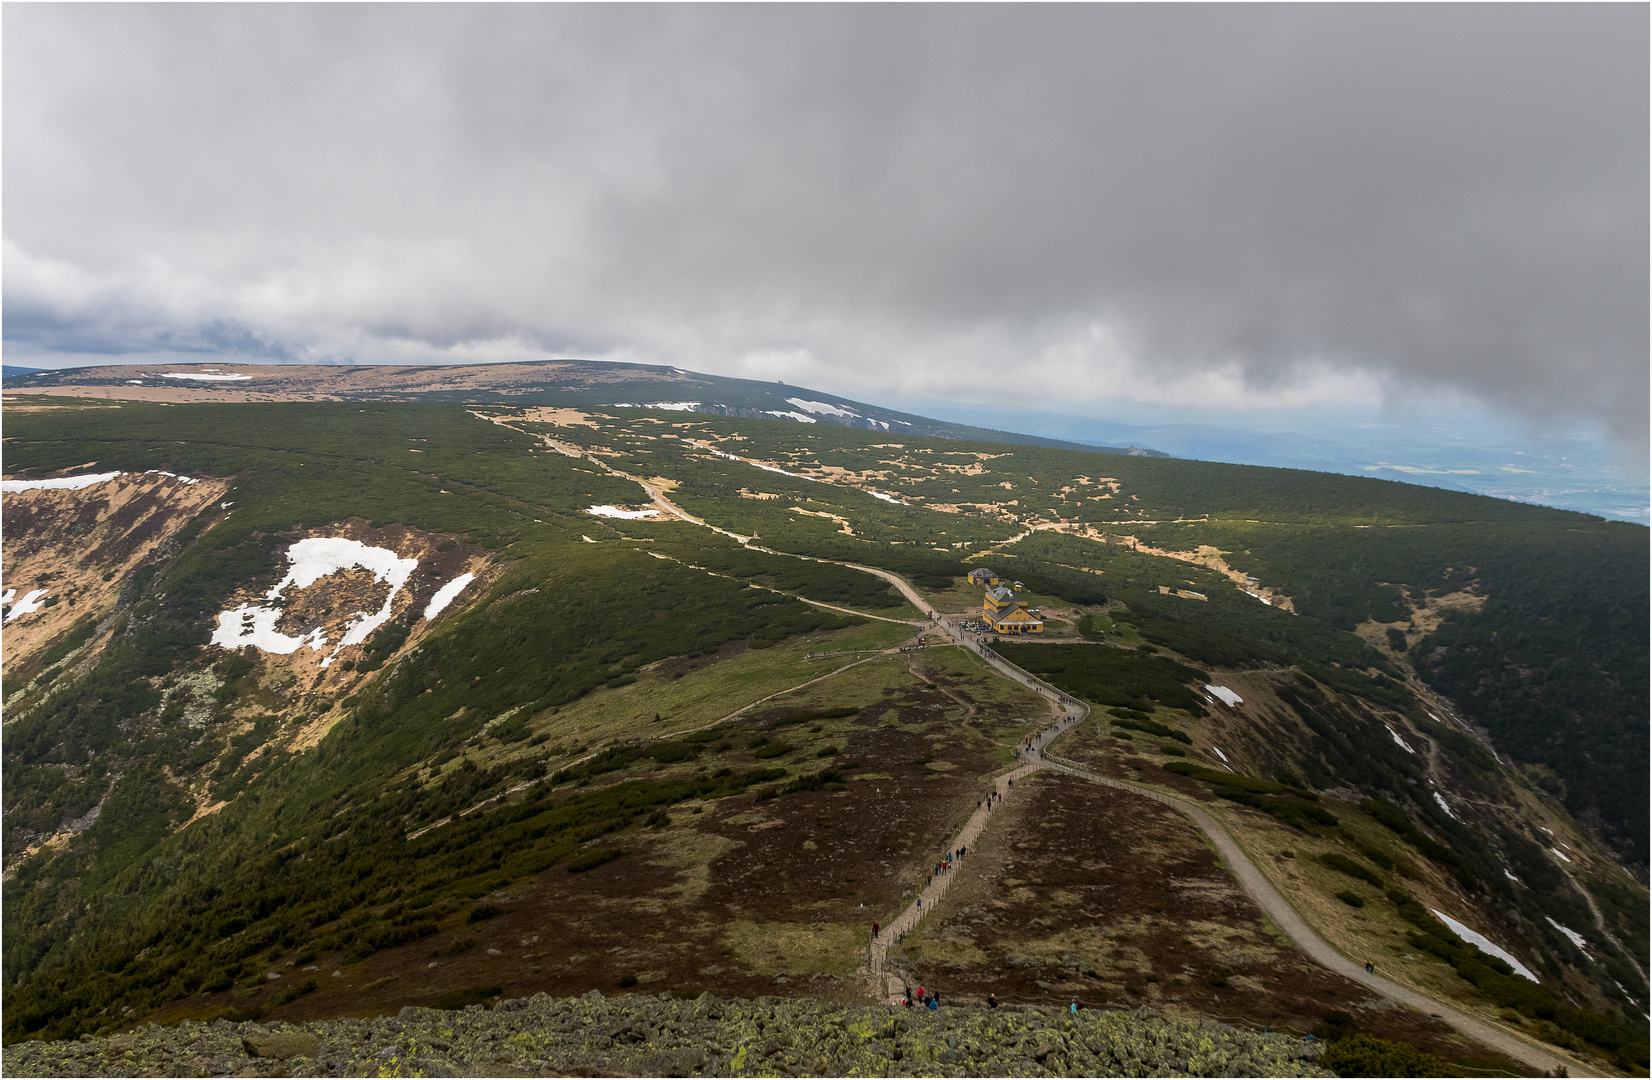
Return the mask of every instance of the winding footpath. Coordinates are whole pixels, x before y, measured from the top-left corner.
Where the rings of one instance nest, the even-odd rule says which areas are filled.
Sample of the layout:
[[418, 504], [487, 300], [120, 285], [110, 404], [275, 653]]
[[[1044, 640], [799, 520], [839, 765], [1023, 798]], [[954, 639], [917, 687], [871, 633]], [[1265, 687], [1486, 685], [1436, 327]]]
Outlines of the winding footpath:
[[[1089, 708], [996, 654], [940, 615], [906, 580], [892, 572], [859, 564], [776, 551], [754, 543], [755, 537], [744, 536], [702, 520], [673, 503], [657, 485], [616, 469], [595, 456], [540, 435], [543, 444], [565, 455], [592, 461], [611, 474], [638, 484], [664, 513], [732, 538], [743, 546], [770, 554], [844, 566], [878, 577], [895, 587], [929, 620], [929, 625], [983, 660], [997, 672], [1048, 699], [1055, 711], [1056, 721], [1031, 738], [1031, 746], [1024, 747], [1016, 767], [994, 778], [991, 799], [986, 799], [950, 843], [951, 850], [970, 849], [991, 820], [993, 801], [1013, 797], [1013, 783], [1043, 767], [1097, 784], [1149, 798], [1184, 813], [1210, 839], [1238, 883], [1299, 950], [1319, 964], [1398, 1003], [1444, 1021], [1471, 1038], [1545, 1074], [1557, 1075], [1582, 1063], [1561, 1058], [1537, 1044], [1381, 976], [1367, 973], [1363, 966], [1346, 957], [1308, 925], [1214, 816], [1191, 801], [1125, 781], [1109, 778], [1044, 753], [1049, 742], [1088, 716]], [[888, 1001], [898, 1001], [905, 995], [904, 979], [887, 971], [888, 948], [932, 911], [968, 858], [953, 870], [932, 876], [913, 902], [879, 933], [869, 946], [868, 969]], [[510, 428], [499, 418], [485, 417]]]
[[1102, 776], [1052, 755], [1041, 755], [1044, 767], [1088, 781], [1151, 799], [1186, 814], [1213, 843], [1229, 871], [1273, 923], [1283, 930], [1295, 947], [1316, 962], [1339, 975], [1359, 983], [1403, 1005], [1445, 1021], [1463, 1034], [1547, 1074], [1563, 1067], [1574, 1068], [1578, 1066], [1504, 1030], [1379, 975], [1367, 973], [1363, 966], [1341, 954], [1303, 919], [1261, 871], [1216, 818], [1191, 801], [1124, 781]]
[[[1215, 817], [1193, 802], [1132, 783], [1103, 776], [1045, 752], [1049, 742], [1088, 716], [1088, 708], [968, 638], [959, 628], [941, 618], [916, 592], [896, 575], [873, 568], [855, 567], [891, 582], [956, 642], [978, 655], [1000, 673], [1047, 698], [1060, 711], [1057, 724], [1040, 732], [1022, 758], [1023, 765], [995, 779], [995, 792], [1005, 795], [1012, 791], [1011, 781], [1044, 767], [1097, 784], [1149, 798], [1184, 813], [1211, 840], [1237, 882], [1301, 952], [1319, 964], [1398, 1003], [1444, 1021], [1471, 1038], [1543, 1073], [1556, 1075], [1561, 1068], [1576, 1068], [1579, 1063], [1562, 1059], [1545, 1048], [1384, 977], [1369, 972], [1328, 943], [1297, 912]], [[958, 871], [935, 877], [915, 901], [871, 944], [868, 966], [891, 1001], [904, 996], [904, 982], [886, 971], [888, 946], [932, 911]], [[972, 846], [991, 817], [984, 808], [974, 813], [951, 844], [953, 849]]]

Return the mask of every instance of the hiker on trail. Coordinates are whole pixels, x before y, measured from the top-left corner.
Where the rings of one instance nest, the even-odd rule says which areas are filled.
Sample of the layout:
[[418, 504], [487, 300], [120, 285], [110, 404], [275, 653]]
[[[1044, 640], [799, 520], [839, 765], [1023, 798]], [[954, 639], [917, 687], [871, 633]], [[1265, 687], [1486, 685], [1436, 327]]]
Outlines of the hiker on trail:
[[987, 1004], [989, 1008], [997, 1009], [998, 1005], [995, 996], [991, 993], [988, 994]]
[[872, 929], [872, 938], [876, 940], [880, 931], [880, 924], [874, 921]]
[[1368, 974], [1374, 974], [1374, 964], [1370, 962], [1365, 963], [1365, 969]]
[[1075, 999], [1070, 1005], [1070, 1013], [1075, 1014], [1079, 1011], [1080, 1007]]

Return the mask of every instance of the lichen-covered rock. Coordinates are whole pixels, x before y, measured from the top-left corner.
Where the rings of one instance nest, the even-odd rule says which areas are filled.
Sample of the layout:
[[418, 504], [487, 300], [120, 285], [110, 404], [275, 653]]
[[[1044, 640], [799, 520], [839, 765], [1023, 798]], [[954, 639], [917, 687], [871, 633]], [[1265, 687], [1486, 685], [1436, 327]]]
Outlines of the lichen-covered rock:
[[261, 1027], [251, 1025], [242, 1036], [243, 1049], [250, 1057], [284, 1060], [300, 1057], [314, 1057], [320, 1048], [322, 1040], [314, 1034], [302, 1031], [288, 1032], [274, 1032]]
[[576, 999], [554, 999], [543, 994], [454, 1013], [408, 1006], [395, 1017], [334, 1019], [301, 1025], [187, 1021], [173, 1028], [148, 1026], [100, 1040], [14, 1043], [0, 1052], [0, 1067], [8, 1076], [462, 1076], [606, 1074], [649, 1076], [841, 1075], [846, 1076], [1328, 1076], [1316, 1065], [1317, 1047], [1290, 1038], [1138, 1013], [949, 1007], [932, 1012], [768, 997], [726, 1001], [704, 993], [694, 1000], [632, 996], [606, 998], [595, 992]]

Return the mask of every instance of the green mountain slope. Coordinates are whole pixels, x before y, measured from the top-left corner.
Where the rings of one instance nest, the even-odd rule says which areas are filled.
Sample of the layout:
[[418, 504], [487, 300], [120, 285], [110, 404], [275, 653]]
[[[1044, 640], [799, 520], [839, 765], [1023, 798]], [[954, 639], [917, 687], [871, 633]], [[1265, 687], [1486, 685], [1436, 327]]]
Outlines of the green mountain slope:
[[[388, 1010], [491, 984], [518, 994], [634, 981], [754, 995], [806, 980], [807, 992], [853, 999], [870, 920], [891, 910], [1046, 708], [958, 648], [898, 653], [926, 624], [901, 595], [856, 565], [895, 571], [947, 613], [980, 605], [963, 575], [981, 564], [1020, 581], [1048, 618], [1053, 641], [1000, 646], [1005, 655], [1091, 702], [1112, 722], [1070, 735], [1075, 756], [1214, 801], [1260, 843], [1371, 863], [1381, 883], [1362, 909], [1411, 946], [1406, 978], [1509, 1011], [1576, 1051], [1631, 1062], [1645, 1041], [1645, 890], [1622, 865], [1644, 869], [1645, 650], [1646, 529], [1449, 492], [1331, 476], [633, 408], [539, 413], [520, 404], [330, 403], [71, 406], [7, 415], [7, 477], [123, 472], [100, 485], [6, 495], [6, 586], [45, 597], [7, 625], [4, 746], [6, 1039], [63, 1035], [154, 1018]], [[1532, 969], [1548, 998], [1520, 997], [1448, 956], [1451, 936], [1411, 899], [1494, 933]], [[365, 563], [293, 582], [302, 543], [332, 539], [415, 563], [397, 588]], [[269, 625], [299, 644], [229, 648], [276, 607]], [[1360, 912], [1343, 901], [1314, 915], [1334, 941]], [[385, 618], [357, 643], [338, 643], [382, 602]], [[1332, 862], [1302, 899], [1335, 896]], [[1242, 705], [1223, 705], [1210, 685], [1237, 688]]]

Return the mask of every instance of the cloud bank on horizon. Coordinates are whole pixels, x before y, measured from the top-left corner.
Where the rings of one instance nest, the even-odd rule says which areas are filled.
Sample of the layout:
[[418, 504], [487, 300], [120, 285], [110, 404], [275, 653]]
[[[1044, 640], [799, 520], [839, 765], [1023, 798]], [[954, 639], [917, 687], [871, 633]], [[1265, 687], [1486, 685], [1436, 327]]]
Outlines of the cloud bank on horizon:
[[1292, 405], [1453, 393], [1538, 420], [1598, 421], [1625, 447], [1645, 447], [1648, 409], [1648, 10], [1642, 5], [1017, 6], [23, 5], [8, 9], [4, 47], [4, 330], [8, 361], [57, 365], [153, 356], [304, 362], [468, 362], [566, 355], [657, 362], [873, 396], [1057, 402], [1066, 409], [1107, 398]]

